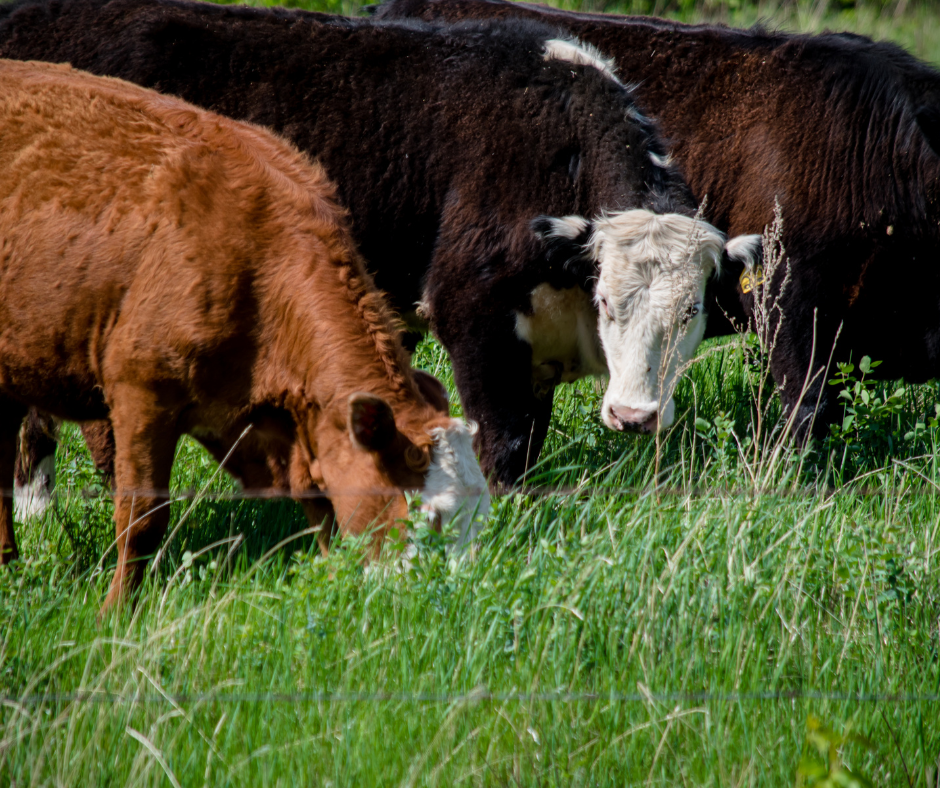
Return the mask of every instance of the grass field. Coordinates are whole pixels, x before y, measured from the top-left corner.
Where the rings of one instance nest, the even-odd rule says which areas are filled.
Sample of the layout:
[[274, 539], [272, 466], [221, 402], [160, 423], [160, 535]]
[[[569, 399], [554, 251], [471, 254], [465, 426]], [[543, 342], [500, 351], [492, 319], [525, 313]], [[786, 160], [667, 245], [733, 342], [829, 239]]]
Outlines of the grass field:
[[[766, 386], [762, 356], [750, 337], [705, 346], [677, 392], [677, 424], [659, 441], [613, 434], [599, 424], [599, 388], [590, 380], [558, 391], [552, 430], [535, 481], [566, 488], [566, 494], [498, 498], [474, 557], [450, 561], [433, 533], [414, 531], [418, 554], [409, 570], [363, 572], [360, 545], [348, 542], [322, 560], [292, 502], [205, 499], [174, 503], [172, 523], [180, 526], [136, 609], [95, 622], [113, 567], [111, 509], [75, 429], [67, 428], [58, 460], [59, 504], [45, 519], [17, 527], [24, 560], [0, 573], [0, 786], [457, 786], [762, 786], [817, 785], [940, 786], [940, 462], [940, 385], [871, 384], [858, 367], [847, 373], [849, 420], [829, 439], [800, 454], [780, 437], [779, 403]], [[789, 9], [776, 18], [807, 28], [848, 27], [895, 36], [937, 62], [918, 30], [937, 30], [934, 17], [918, 6], [896, 19], [863, 9], [839, 15]], [[193, 443], [180, 446], [173, 488], [226, 494], [235, 488]], [[425, 341], [414, 361], [452, 383], [446, 358], [435, 342]], [[750, 22], [754, 13], [721, 11], [731, 23]]]

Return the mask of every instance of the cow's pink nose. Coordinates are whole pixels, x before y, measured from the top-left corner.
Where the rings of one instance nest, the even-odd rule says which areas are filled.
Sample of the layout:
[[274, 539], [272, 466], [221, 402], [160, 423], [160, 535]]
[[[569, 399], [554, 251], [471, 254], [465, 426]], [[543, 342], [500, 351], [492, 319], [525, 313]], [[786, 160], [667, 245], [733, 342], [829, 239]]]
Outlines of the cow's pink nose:
[[610, 406], [610, 416], [617, 430], [631, 430], [649, 433], [655, 432], [658, 425], [658, 412], [621, 406]]

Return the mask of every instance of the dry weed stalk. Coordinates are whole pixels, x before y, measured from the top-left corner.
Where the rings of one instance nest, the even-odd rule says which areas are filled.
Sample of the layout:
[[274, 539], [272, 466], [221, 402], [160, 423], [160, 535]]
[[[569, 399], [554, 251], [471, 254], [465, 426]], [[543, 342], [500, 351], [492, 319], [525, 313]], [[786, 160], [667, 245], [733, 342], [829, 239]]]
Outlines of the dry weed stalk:
[[[816, 325], [814, 320], [810, 359], [799, 396], [782, 418], [772, 414], [773, 396], [781, 394], [786, 381], [774, 382], [769, 361], [773, 357], [785, 318], [783, 300], [792, 279], [792, 271], [783, 242], [783, 223], [781, 205], [775, 201], [773, 222], [765, 228], [763, 236], [763, 262], [759, 269], [748, 270], [753, 286], [753, 304], [749, 324], [741, 326], [729, 317], [735, 327], [745, 366], [758, 372], [745, 378], [750, 396], [752, 435], [744, 441], [733, 429], [731, 434], [739, 460], [738, 465], [744, 470], [748, 485], [756, 493], [766, 491], [779, 478], [782, 463], [791, 448], [790, 437], [794, 430], [801, 406], [813, 384], [831, 363], [835, 345], [834, 340], [827, 364], [814, 372], [816, 354]], [[675, 329], [669, 337], [660, 364], [660, 407], [670, 399], [679, 380], [692, 365], [708, 357], [710, 353], [700, 354], [681, 365], [672, 381], [667, 380], [670, 362], [687, 328], [679, 317], [690, 307], [695, 291], [695, 271], [691, 263], [692, 251], [699, 238], [695, 229], [688, 240], [688, 266], [680, 272], [682, 295], [675, 304]], [[654, 473], [655, 485], [660, 483], [663, 435], [657, 432]], [[787, 473], [784, 483], [799, 476], [806, 456], [801, 454], [798, 463]], [[694, 218], [700, 220], [705, 208], [704, 201]], [[756, 335], [757, 342], [749, 341], [748, 333]]]
[[[750, 271], [753, 284], [753, 306], [749, 326], [736, 326], [746, 368], [758, 369], [757, 376], [746, 376], [751, 400], [751, 421], [753, 428], [750, 444], [743, 446], [738, 436], [734, 436], [742, 466], [755, 493], [767, 491], [778, 477], [782, 461], [791, 447], [790, 438], [795, 430], [802, 405], [811, 387], [830, 365], [838, 336], [838, 332], [831, 348], [827, 365], [814, 372], [817, 349], [816, 317], [814, 313], [810, 359], [799, 394], [782, 417], [774, 417], [771, 411], [773, 396], [782, 394], [786, 381], [774, 382], [770, 362], [774, 356], [782, 327], [787, 317], [781, 304], [792, 279], [792, 271], [783, 242], [783, 221], [780, 203], [775, 199], [773, 223], [764, 230], [762, 271]], [[784, 484], [799, 477], [806, 456], [802, 452], [798, 462], [783, 479]], [[757, 345], [747, 341], [748, 329], [757, 336]], [[821, 387], [814, 409], [814, 414], [822, 393]], [[811, 431], [814, 415], [806, 428]]]
[[[704, 214], [707, 204], [707, 195], [698, 206], [686, 243], [685, 261], [678, 271], [677, 284], [678, 296], [673, 305], [672, 329], [667, 337], [660, 359], [658, 374], [659, 392], [658, 410], [661, 414], [665, 406], [673, 396], [677, 384], [695, 360], [691, 359], [677, 366], [675, 375], [668, 381], [669, 368], [688, 329], [688, 323], [682, 319], [694, 302], [700, 273], [699, 267], [693, 263], [695, 251], [702, 241], [705, 232], [704, 223]], [[654, 487], [659, 485], [662, 455], [662, 430], [655, 431]]]

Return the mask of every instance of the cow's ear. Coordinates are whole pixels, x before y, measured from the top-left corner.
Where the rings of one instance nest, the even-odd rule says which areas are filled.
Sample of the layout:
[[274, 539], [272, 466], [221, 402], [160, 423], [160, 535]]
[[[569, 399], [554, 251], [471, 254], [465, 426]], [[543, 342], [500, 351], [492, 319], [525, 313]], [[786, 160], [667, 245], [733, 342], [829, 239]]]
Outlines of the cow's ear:
[[348, 402], [348, 425], [351, 442], [358, 448], [369, 451], [378, 452], [388, 447], [396, 437], [397, 433], [393, 411], [386, 401], [372, 394], [364, 393], [357, 393], [350, 395]]
[[723, 259], [716, 273], [716, 277], [724, 271], [731, 273], [741, 272], [742, 267], [752, 271], [763, 263], [763, 235], [755, 234], [737, 236], [727, 241], [724, 247]]
[[561, 217], [543, 216], [538, 217], [531, 222], [531, 229], [541, 242], [550, 269], [557, 267], [581, 280], [586, 280], [596, 275], [595, 264], [587, 247], [592, 228], [591, 222], [581, 216], [573, 215]]
[[437, 410], [445, 414], [449, 414], [449, 400], [447, 391], [443, 384], [434, 376], [421, 370], [413, 370], [413, 376], [419, 390], [426, 402]]

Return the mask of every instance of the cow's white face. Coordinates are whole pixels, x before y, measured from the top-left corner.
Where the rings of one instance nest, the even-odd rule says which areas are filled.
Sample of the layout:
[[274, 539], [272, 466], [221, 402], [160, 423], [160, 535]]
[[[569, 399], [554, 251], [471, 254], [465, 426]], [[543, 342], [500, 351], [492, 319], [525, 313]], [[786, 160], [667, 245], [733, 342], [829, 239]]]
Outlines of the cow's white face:
[[599, 315], [599, 331], [611, 379], [603, 400], [602, 419], [607, 426], [615, 430], [633, 429], [649, 433], [671, 425], [675, 409], [672, 395], [680, 369], [691, 359], [705, 332], [704, 298], [706, 281], [719, 267], [726, 237], [709, 224], [677, 214], [658, 215], [644, 210], [633, 210], [596, 220], [589, 244], [600, 271], [594, 297]]
[[580, 217], [563, 217], [542, 221], [542, 238], [582, 240], [584, 251], [597, 272], [594, 301], [598, 314], [598, 330], [610, 377], [602, 408], [602, 419], [610, 429], [654, 432], [672, 425], [675, 409], [672, 396], [677, 379], [702, 339], [705, 329], [704, 297], [707, 280], [719, 269], [724, 253], [752, 262], [759, 249], [760, 236], [742, 236], [726, 246], [724, 234], [705, 222], [677, 214], [658, 214], [639, 209], [599, 217], [590, 222]]

